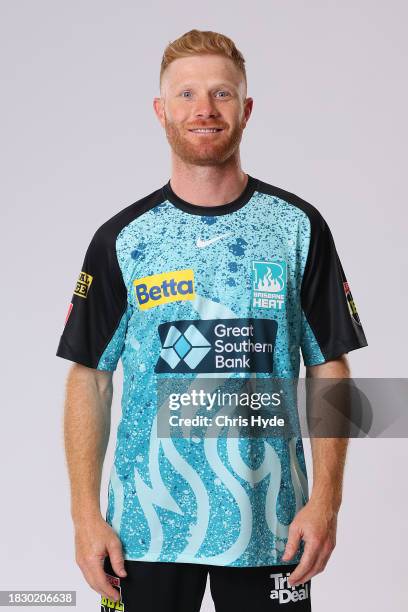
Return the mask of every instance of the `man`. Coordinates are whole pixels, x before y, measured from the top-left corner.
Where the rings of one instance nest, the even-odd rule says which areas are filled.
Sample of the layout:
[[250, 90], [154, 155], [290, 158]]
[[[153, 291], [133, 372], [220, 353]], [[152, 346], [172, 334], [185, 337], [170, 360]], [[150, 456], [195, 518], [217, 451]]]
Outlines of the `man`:
[[[334, 547], [347, 439], [312, 439], [314, 480], [309, 498], [302, 438], [226, 439], [192, 437], [175, 440], [158, 436], [158, 384], [185, 379], [195, 382], [214, 377], [298, 378], [301, 352], [308, 377], [349, 377], [346, 353], [367, 344], [329, 228], [317, 209], [297, 196], [242, 172], [239, 146], [254, 103], [248, 96], [244, 59], [230, 39], [218, 33], [193, 30], [167, 46], [163, 57], [160, 78], [160, 97], [154, 99], [154, 109], [171, 145], [172, 178], [162, 187], [116, 214], [97, 230], [88, 246], [56, 355], [75, 361], [68, 376], [65, 415], [65, 440], [71, 487], [77, 561], [89, 585], [102, 595], [102, 609], [187, 612], [199, 611], [209, 572], [211, 592], [217, 611], [289, 609], [310, 610], [310, 578], [323, 570]], [[109, 435], [113, 374], [121, 357], [124, 374], [122, 409], [105, 519], [100, 510], [101, 471]]]

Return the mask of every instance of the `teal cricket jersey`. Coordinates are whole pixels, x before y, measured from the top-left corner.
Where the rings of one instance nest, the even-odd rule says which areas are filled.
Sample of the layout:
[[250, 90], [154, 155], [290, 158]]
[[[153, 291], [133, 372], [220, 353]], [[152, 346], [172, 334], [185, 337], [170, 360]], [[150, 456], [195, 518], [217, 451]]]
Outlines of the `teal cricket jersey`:
[[[306, 366], [320, 364], [368, 344], [329, 227], [317, 209], [299, 197], [248, 175], [247, 187], [235, 201], [210, 207], [191, 204], [177, 196], [169, 183], [122, 210], [98, 228], [91, 240], [76, 285], [57, 352], [59, 356], [98, 370], [115, 371], [120, 358], [123, 366], [122, 412], [109, 484], [106, 519], [121, 539], [126, 560], [184, 562], [231, 566], [255, 566], [281, 564], [290, 522], [308, 500], [308, 482], [301, 437], [252, 439], [219, 437], [171, 439], [157, 436], [157, 383], [165, 377], [259, 377], [298, 378], [301, 353]], [[291, 563], [300, 560], [301, 546]]]

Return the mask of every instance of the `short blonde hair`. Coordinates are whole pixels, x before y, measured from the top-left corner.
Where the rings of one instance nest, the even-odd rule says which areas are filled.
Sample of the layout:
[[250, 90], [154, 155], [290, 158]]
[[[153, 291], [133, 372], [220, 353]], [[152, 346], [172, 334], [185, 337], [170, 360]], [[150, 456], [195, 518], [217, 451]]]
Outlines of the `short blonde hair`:
[[224, 56], [231, 59], [244, 76], [245, 84], [247, 87], [247, 80], [245, 66], [245, 60], [242, 54], [237, 48], [232, 40], [228, 37], [222, 34], [211, 31], [202, 31], [193, 29], [168, 44], [164, 51], [161, 63], [160, 76], [160, 85], [161, 85], [163, 73], [170, 64], [176, 59], [193, 55], [208, 54], [215, 54]]

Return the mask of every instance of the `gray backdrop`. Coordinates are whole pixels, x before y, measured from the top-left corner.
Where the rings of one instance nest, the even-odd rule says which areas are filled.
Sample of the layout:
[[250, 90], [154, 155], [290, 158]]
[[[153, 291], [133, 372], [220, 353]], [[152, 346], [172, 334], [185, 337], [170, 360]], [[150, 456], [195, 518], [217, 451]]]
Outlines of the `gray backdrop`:
[[[192, 28], [219, 30], [233, 38], [246, 57], [250, 94], [255, 100], [253, 114], [243, 139], [242, 158], [244, 171], [295, 193], [317, 206], [330, 224], [370, 345], [349, 355], [355, 377], [406, 377], [407, 247], [405, 182], [407, 130], [407, 7], [403, 1], [344, 0], [223, 2], [129, 2], [36, 0], [1, 2], [0, 20], [2, 90], [1, 99], [1, 192], [3, 281], [2, 286], [2, 365], [3, 381], [1, 467], [1, 587], [9, 589], [77, 589], [78, 611], [98, 610], [99, 596], [87, 586], [75, 564], [67, 479], [62, 442], [62, 417], [64, 382], [69, 363], [54, 356], [72, 292], [89, 240], [98, 226], [116, 212], [162, 185], [170, 176], [168, 144], [152, 109], [152, 97], [158, 93], [158, 75], [162, 51], [167, 43]], [[346, 473], [344, 500], [339, 519], [338, 544], [324, 573], [313, 579], [313, 612], [353, 609], [400, 612], [406, 609], [407, 490], [406, 485], [407, 440], [352, 440]], [[115, 374], [114, 420], [103, 483], [105, 509], [108, 468], [111, 464], [120, 407], [121, 370]], [[214, 610], [208, 588], [202, 610]], [[311, 476], [310, 452], [306, 451]]]

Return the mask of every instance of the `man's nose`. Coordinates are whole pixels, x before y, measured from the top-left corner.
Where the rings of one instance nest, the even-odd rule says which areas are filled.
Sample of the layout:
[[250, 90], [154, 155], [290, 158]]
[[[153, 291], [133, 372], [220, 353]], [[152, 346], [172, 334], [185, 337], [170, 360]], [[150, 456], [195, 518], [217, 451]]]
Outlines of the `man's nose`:
[[206, 96], [198, 99], [196, 105], [194, 109], [194, 113], [195, 117], [200, 118], [207, 118], [216, 117], [220, 115], [215, 103], [214, 99], [210, 96]]

